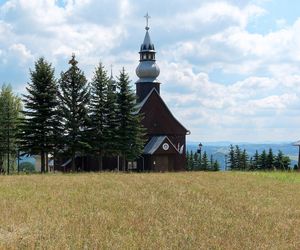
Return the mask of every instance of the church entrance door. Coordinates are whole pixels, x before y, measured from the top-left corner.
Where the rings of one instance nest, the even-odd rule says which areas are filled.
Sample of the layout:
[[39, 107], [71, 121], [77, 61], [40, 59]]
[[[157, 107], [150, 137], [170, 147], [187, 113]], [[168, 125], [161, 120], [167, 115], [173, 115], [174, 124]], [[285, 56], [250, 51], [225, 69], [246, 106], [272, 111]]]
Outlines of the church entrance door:
[[163, 172], [168, 171], [169, 167], [169, 158], [166, 154], [166, 156], [154, 156], [153, 159], [153, 170], [156, 172]]

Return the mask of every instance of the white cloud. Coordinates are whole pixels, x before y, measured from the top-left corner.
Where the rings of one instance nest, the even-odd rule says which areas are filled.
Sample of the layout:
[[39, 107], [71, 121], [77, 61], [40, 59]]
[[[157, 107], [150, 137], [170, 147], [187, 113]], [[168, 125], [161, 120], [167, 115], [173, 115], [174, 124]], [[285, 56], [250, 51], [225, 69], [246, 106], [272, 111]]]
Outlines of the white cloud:
[[148, 9], [152, 17], [150, 21], [152, 38], [156, 45], [158, 64], [161, 68], [162, 94], [175, 114], [192, 133], [191, 140], [272, 140], [291, 139], [297, 135], [298, 129], [289, 130], [292, 125], [300, 121], [297, 111], [300, 107], [300, 26], [300, 19], [289, 26], [284, 17], [275, 21], [273, 31], [262, 34], [248, 29], [250, 23], [271, 13], [261, 7], [261, 0], [222, 0], [187, 1], [179, 0], [169, 1], [149, 0], [138, 1], [128, 0], [66, 0], [59, 4], [57, 0], [8, 0], [0, 6], [0, 71], [3, 81], [11, 82], [19, 92], [24, 89], [24, 84], [28, 79], [28, 70], [38, 56], [44, 56], [53, 63], [58, 73], [68, 67], [67, 62], [73, 51], [77, 54], [80, 65], [90, 79], [94, 66], [101, 60], [108, 67], [112, 62], [116, 75], [123, 65], [130, 74], [132, 80], [136, 79], [135, 70], [138, 63], [138, 50], [144, 34], [144, 24], [143, 15]]

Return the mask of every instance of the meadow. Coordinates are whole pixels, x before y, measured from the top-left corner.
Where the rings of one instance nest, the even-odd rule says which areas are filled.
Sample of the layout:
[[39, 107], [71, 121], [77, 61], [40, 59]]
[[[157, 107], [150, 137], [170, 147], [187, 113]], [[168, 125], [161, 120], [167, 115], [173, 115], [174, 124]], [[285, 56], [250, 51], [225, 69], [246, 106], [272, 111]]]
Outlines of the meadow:
[[300, 173], [290, 173], [193, 172], [185, 173], [147, 173], [143, 174], [101, 173], [0, 176], [0, 249], [117, 249], [300, 249]]

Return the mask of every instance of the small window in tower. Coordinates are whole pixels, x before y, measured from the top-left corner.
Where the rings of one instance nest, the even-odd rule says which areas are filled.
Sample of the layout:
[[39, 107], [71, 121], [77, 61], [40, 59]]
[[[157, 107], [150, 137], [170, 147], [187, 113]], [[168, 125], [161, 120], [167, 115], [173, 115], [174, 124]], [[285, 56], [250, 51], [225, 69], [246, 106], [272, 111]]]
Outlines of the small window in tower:
[[143, 59], [147, 59], [147, 55], [145, 53], [143, 56]]

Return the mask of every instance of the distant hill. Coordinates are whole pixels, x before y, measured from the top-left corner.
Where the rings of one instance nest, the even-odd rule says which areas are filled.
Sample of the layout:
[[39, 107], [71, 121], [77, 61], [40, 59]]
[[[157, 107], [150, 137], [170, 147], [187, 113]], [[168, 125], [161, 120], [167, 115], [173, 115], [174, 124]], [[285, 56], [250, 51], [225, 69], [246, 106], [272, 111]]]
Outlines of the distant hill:
[[[225, 157], [228, 153], [230, 145], [238, 145], [242, 149], [246, 149], [246, 150], [250, 157], [254, 155], [256, 150], [260, 153], [265, 149], [267, 152], [271, 147], [275, 155], [280, 150], [290, 157], [292, 161], [291, 165], [297, 164], [298, 156], [298, 147], [293, 146], [291, 143], [284, 142], [280, 143], [251, 143], [241, 142], [243, 143], [220, 142], [208, 142], [203, 144], [202, 148], [202, 152], [206, 151], [209, 156], [212, 155], [214, 159], [220, 163], [222, 169], [225, 169]], [[199, 143], [193, 142], [187, 142], [187, 148], [189, 151], [192, 150], [195, 152], [198, 148]]]

